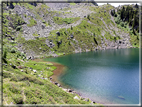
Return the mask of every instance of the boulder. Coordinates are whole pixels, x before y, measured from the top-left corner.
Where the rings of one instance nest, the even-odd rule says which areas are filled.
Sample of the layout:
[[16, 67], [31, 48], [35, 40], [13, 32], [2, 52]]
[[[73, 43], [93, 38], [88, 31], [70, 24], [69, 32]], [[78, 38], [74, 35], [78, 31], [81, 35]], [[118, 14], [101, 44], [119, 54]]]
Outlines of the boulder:
[[64, 91], [66, 91], [68, 90], [63, 88]]
[[118, 96], [118, 98], [125, 100], [126, 99], [122, 96]]
[[76, 96], [73, 98], [79, 100], [81, 99], [77, 96]]
[[73, 92], [73, 90], [72, 89], [68, 89], [68, 92]]
[[50, 45], [52, 45], [52, 42], [49, 42]]
[[31, 67], [28, 69], [32, 70], [34, 68]]
[[69, 36], [72, 38], [75, 36], [72, 34]]
[[53, 84], [57, 85], [59, 83], [56, 82]]
[[34, 73], [38, 72], [35, 70], [34, 70], [33, 69]]
[[59, 88], [61, 85], [59, 83], [55, 82], [54, 84], [58, 86]]
[[15, 65], [11, 65], [12, 68], [15, 69], [16, 69], [16, 66]]
[[29, 56], [28, 55], [27, 60], [32, 59], [30, 60], [34, 60], [34, 56]]
[[95, 103], [95, 101], [92, 101], [92, 103]]
[[57, 35], [60, 36], [60, 32], [56, 32]]
[[20, 71], [23, 72], [23, 70]]
[[58, 83], [57, 86], [60, 87], [62, 86]]
[[45, 27], [45, 25], [42, 25], [42, 29], [46, 28]]

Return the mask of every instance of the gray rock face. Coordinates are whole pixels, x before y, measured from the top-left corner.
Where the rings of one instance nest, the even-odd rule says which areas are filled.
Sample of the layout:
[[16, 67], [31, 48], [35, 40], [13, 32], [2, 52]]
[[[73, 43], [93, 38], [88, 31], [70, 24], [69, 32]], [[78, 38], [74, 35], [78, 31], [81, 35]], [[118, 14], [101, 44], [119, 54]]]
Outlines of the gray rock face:
[[46, 5], [50, 7], [50, 8], [54, 10], [58, 10], [62, 8], [69, 7], [70, 4], [68, 3], [46, 3]]

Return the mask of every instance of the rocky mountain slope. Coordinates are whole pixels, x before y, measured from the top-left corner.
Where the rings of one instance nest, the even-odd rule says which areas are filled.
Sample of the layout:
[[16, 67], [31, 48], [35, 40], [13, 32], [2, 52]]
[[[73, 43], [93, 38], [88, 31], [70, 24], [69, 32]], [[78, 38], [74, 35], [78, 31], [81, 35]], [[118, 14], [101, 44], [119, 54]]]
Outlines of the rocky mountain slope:
[[34, 4], [30, 3], [11, 3], [7, 4], [3, 4], [3, 15], [4, 19], [3, 21], [4, 29], [3, 33], [4, 41], [8, 37], [17, 49], [27, 54], [27, 56], [43, 56], [56, 55], [66, 53], [78, 52], [94, 50], [101, 49], [115, 49], [132, 47], [132, 43], [130, 43], [131, 36], [128, 31], [120, 27], [115, 23], [114, 18], [111, 14], [111, 10], [116, 8], [108, 4], [101, 6], [97, 6], [91, 3], [38, 3]]

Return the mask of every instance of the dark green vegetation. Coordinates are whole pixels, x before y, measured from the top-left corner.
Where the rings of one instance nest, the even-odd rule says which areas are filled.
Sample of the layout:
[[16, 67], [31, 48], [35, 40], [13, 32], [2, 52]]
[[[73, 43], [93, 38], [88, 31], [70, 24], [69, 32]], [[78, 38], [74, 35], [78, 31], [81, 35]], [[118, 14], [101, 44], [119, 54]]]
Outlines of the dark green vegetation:
[[115, 10], [111, 10], [111, 15], [115, 17], [115, 22], [121, 27], [129, 32], [131, 36], [130, 35], [131, 39], [132, 40], [130, 40], [133, 46], [135, 47], [139, 47], [139, 38], [140, 40], [139, 35], [139, 7], [136, 3], [136, 5], [132, 5], [122, 6], [119, 10], [118, 8], [116, 13]]
[[37, 23], [32, 17], [29, 21], [30, 23], [26, 25], [29, 27], [31, 27], [37, 24]]

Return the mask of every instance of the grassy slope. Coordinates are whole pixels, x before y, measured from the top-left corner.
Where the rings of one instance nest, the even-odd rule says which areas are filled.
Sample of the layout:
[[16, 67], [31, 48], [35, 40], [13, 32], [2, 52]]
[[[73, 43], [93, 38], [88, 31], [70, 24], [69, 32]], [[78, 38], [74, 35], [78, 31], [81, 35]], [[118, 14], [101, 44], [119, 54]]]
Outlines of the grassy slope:
[[[52, 71], [57, 68], [52, 64], [47, 62], [38, 62], [32, 61], [25, 59], [25, 58], [24, 54], [20, 53], [21, 52], [15, 50], [15, 52], [9, 49], [8, 47], [6, 50], [6, 43], [4, 46], [4, 53], [7, 52], [5, 60], [7, 61], [3, 66], [3, 103], [6, 104], [12, 104], [10, 103], [17, 104], [90, 104], [90, 101], [87, 102], [82, 100], [75, 100], [74, 97], [76, 94], [67, 93], [57, 86], [52, 84], [49, 79], [49, 78], [53, 73]], [[35, 70], [38, 72], [34, 73], [34, 71]], [[46, 79], [41, 79], [44, 77]]]

